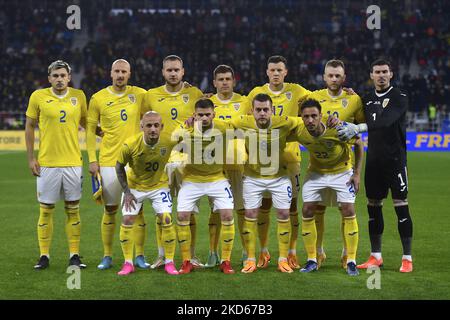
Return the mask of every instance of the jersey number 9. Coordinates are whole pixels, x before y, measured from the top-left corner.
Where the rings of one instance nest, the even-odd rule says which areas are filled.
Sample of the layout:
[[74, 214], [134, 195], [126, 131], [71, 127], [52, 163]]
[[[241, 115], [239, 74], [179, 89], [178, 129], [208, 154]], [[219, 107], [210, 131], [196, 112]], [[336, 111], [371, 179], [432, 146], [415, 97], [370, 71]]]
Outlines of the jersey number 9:
[[178, 113], [176, 108], [172, 108], [171, 110], [171, 114], [172, 118], [170, 119], [174, 120], [177, 119]]

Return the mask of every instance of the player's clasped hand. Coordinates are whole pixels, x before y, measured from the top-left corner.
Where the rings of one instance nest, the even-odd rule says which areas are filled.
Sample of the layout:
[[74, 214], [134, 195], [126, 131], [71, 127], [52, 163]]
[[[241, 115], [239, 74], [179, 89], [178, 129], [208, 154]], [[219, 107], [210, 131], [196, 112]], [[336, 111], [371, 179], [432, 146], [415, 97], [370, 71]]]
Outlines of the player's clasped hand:
[[100, 169], [97, 161], [95, 161], [90, 163], [89, 164], [89, 173], [92, 174], [90, 175], [95, 177], [98, 174], [99, 170]]
[[340, 119], [335, 116], [331, 114], [330, 113], [327, 119], [326, 126], [328, 128], [337, 128], [340, 123]]
[[129, 191], [124, 193], [124, 199], [123, 204], [125, 208], [126, 209], [124, 210], [129, 212], [136, 209], [135, 203], [137, 203], [137, 200], [133, 194]]

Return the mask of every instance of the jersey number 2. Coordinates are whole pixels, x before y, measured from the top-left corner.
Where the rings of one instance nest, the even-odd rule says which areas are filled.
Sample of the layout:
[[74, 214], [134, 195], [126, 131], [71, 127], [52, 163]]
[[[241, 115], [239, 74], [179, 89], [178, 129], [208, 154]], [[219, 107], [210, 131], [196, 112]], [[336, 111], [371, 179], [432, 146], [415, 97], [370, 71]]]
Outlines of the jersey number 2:
[[66, 121], [66, 112], [63, 110], [60, 111], [61, 116], [60, 117], [60, 121], [61, 123], [65, 123]]

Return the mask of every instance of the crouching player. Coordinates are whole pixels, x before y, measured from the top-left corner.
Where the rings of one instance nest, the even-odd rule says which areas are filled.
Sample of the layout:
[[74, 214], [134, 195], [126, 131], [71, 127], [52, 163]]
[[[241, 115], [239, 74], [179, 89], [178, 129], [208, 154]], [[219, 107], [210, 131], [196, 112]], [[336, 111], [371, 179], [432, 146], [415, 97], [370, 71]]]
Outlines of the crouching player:
[[[356, 266], [356, 254], [358, 242], [358, 227], [354, 205], [356, 194], [359, 188], [361, 167], [364, 151], [362, 142], [358, 136], [347, 143], [340, 141], [337, 137], [336, 129], [327, 129], [322, 122], [321, 104], [316, 100], [308, 99], [301, 104], [301, 114], [304, 124], [299, 124], [295, 132], [288, 140], [293, 137], [310, 151], [310, 165], [302, 188], [303, 206], [302, 236], [308, 257], [306, 264], [300, 271], [307, 272], [317, 270], [317, 251], [316, 247], [317, 239], [317, 232], [314, 217], [314, 213], [318, 205], [328, 205], [338, 202], [344, 222], [344, 238], [347, 250], [347, 273], [351, 276], [359, 275]], [[355, 165], [352, 170], [351, 151], [351, 144], [355, 145]]]
[[[162, 222], [162, 242], [165, 252], [165, 271], [169, 274], [174, 275], [179, 274], [173, 262], [176, 244], [176, 231], [171, 219], [172, 201], [168, 185], [168, 179], [164, 169], [176, 141], [172, 141], [169, 133], [161, 134], [163, 127], [161, 116], [153, 111], [146, 112], [141, 121], [142, 132], [126, 140], [121, 150], [116, 165], [116, 171], [118, 179], [123, 189], [122, 202], [122, 224], [120, 230], [120, 241], [125, 261], [122, 268], [117, 274], [122, 275], [127, 275], [135, 271], [132, 260], [133, 256], [133, 235], [132, 228], [145, 199], [150, 199], [155, 212]], [[125, 166], [129, 164], [129, 170], [125, 171]]]

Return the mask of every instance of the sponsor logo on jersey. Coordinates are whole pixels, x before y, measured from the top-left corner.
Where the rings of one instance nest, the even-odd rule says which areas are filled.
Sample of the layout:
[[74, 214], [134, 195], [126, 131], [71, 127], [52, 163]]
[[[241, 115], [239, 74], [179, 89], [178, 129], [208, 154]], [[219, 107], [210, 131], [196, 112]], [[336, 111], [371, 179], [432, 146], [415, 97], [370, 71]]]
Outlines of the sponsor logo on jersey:
[[342, 99], [341, 103], [343, 108], [346, 108], [348, 105], [348, 99], [344, 99], [346, 98]]
[[390, 99], [389, 98], [385, 98], [382, 103], [382, 107], [385, 108], [388, 104]]
[[291, 100], [292, 96], [292, 92], [289, 91], [285, 93], [287, 99], [290, 100]]
[[325, 99], [323, 99], [318, 102], [321, 103], [328, 101]]
[[159, 99], [156, 101], [161, 102], [167, 98], [164, 97]]
[[235, 110], [235, 111], [239, 111], [240, 107], [240, 103], [234, 103], [233, 106]]
[[47, 100], [46, 103], [50, 103], [54, 101], [55, 100], [49, 99], [51, 100]]
[[107, 103], [106, 106], [108, 106], [108, 107], [112, 105], [113, 103], [113, 101], [111, 101]]
[[164, 147], [160, 149], [160, 154], [161, 156], [165, 156], [167, 152], [167, 148], [165, 147]]
[[187, 94], [183, 94], [182, 97], [183, 102], [186, 104], [189, 102], [189, 95]]
[[134, 104], [136, 102], [136, 98], [134, 94], [129, 94], [128, 97], [130, 101], [130, 102]]
[[70, 101], [73, 106], [76, 106], [77, 102], [77, 98], [76, 97], [72, 97], [71, 96]]

